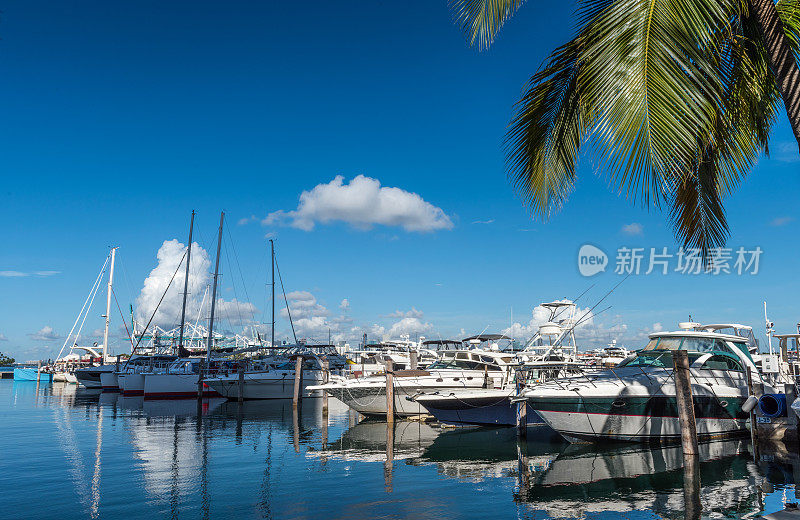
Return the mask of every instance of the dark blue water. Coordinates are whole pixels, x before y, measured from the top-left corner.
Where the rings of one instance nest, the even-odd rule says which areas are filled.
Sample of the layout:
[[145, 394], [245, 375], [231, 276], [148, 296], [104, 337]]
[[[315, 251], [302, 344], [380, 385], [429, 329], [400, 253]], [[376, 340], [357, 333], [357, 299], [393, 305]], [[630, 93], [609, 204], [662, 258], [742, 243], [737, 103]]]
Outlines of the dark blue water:
[[519, 444], [512, 429], [453, 429], [400, 420], [392, 431], [382, 422], [361, 421], [333, 400], [326, 428], [319, 402], [307, 401], [296, 417], [289, 402], [229, 403], [217, 400], [203, 402], [199, 421], [196, 401], [151, 401], [97, 393], [58, 383], [37, 388], [36, 383], [0, 381], [0, 489], [3, 493], [0, 518], [122, 518], [126, 519], [283, 518], [442, 518], [685, 518], [686, 500], [699, 500], [704, 518], [746, 518], [783, 509], [783, 503], [795, 501], [794, 475], [800, 476], [798, 456], [781, 445], [763, 451], [756, 462], [742, 440], [703, 446], [699, 493], [685, 490], [680, 448], [647, 449], [636, 446], [602, 448], [545, 441], [545, 431]]

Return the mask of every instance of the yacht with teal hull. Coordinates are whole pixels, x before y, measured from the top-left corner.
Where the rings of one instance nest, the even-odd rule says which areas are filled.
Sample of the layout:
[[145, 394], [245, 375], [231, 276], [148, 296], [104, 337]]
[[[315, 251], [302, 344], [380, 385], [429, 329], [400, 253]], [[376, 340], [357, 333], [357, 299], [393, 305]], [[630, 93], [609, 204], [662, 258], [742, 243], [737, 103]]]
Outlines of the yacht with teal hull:
[[652, 333], [646, 346], [623, 361], [618, 367], [576, 377], [566, 378], [530, 388], [522, 394], [529, 404], [547, 424], [569, 441], [607, 441], [664, 442], [679, 441], [680, 433], [673, 368], [673, 352], [683, 350], [688, 352], [691, 384], [698, 436], [702, 439], [724, 438], [746, 433], [748, 414], [742, 407], [749, 397], [747, 375], [749, 368], [755, 381], [765, 383], [765, 391], [769, 391], [769, 384], [763, 381], [753, 358], [758, 349], [750, 328], [738, 326], [732, 334], [723, 332], [729, 325], [702, 325], [695, 323], [682, 323], [680, 331]]

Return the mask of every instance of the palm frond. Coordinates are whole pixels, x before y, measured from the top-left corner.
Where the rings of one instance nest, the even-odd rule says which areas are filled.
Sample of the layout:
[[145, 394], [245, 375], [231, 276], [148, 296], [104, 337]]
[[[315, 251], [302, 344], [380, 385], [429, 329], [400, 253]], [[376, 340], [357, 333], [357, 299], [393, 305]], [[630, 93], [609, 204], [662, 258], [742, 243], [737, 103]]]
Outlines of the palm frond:
[[781, 0], [776, 4], [776, 8], [781, 19], [787, 37], [795, 52], [797, 58], [798, 49], [800, 49], [800, 0]]
[[587, 119], [578, 84], [580, 69], [580, 40], [576, 39], [554, 51], [546, 64], [530, 79], [522, 98], [515, 106], [515, 112], [508, 129], [505, 142], [508, 173], [513, 185], [533, 213], [545, 218], [554, 210], [559, 209], [573, 189], [576, 170], [576, 160], [586, 132]]
[[452, 16], [456, 24], [460, 26], [470, 46], [478, 45], [479, 50], [486, 50], [493, 42], [498, 32], [507, 19], [509, 19], [526, 0], [450, 0], [449, 4]]
[[718, 50], [718, 34], [725, 31], [733, 14], [730, 4], [711, 0], [619, 0], [596, 17], [585, 29], [588, 59], [582, 76], [583, 90], [594, 109], [600, 112], [593, 135], [611, 174], [611, 182], [631, 200], [659, 204], [668, 193], [664, 180], [675, 161], [690, 164], [695, 158], [698, 132], [708, 132], [713, 125], [723, 91], [720, 79], [716, 75], [715, 61]]

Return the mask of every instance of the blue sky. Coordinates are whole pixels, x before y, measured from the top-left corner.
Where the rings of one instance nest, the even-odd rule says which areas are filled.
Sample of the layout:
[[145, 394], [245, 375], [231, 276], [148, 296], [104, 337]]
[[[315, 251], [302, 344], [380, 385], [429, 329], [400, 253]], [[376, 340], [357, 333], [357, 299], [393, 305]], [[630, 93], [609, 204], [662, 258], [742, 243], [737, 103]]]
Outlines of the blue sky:
[[[27, 360], [59, 349], [111, 244], [120, 246], [117, 293], [123, 306], [134, 303], [165, 239], [185, 242], [190, 211], [197, 209], [198, 243], [211, 252], [219, 211], [226, 210], [238, 267], [223, 277], [222, 298], [248, 300], [261, 312], [266, 309], [267, 233], [276, 237], [281, 273], [298, 309], [317, 325], [310, 338], [331, 326], [344, 337], [379, 328], [386, 334], [403, 319], [429, 336], [454, 336], [509, 327], [511, 316], [525, 327], [537, 302], [573, 296], [596, 284], [581, 303], [584, 308], [598, 299], [620, 278], [609, 271], [587, 280], [577, 272], [577, 250], [588, 242], [613, 255], [618, 246], [677, 248], [663, 213], [627, 203], [608, 187], [604, 173], [584, 157], [576, 189], [565, 208], [546, 223], [531, 220], [505, 178], [501, 145], [505, 126], [523, 85], [550, 51], [571, 35], [573, 5], [529, 2], [505, 28], [493, 48], [483, 54], [469, 47], [450, 20], [445, 2], [167, 2], [126, 4], [14, 1], [4, 4], [0, 28], [1, 100], [0, 155], [4, 171], [0, 202], [5, 244], [0, 251], [0, 349]], [[798, 154], [787, 124], [782, 118], [772, 135], [772, 158], [763, 158], [727, 204], [732, 232], [729, 245], [764, 250], [757, 276], [633, 276], [606, 301], [613, 308], [594, 319], [596, 332], [586, 347], [600, 346], [613, 335], [632, 346], [657, 323], [668, 329], [691, 314], [700, 321], [739, 321], [763, 330], [762, 301], [767, 300], [778, 331], [792, 331], [800, 316], [796, 311]], [[343, 221], [316, 223], [312, 231], [291, 227], [292, 219], [261, 223], [271, 212], [296, 210], [300, 194], [339, 176], [347, 186], [358, 174], [418, 196], [453, 224], [430, 232], [407, 231], [402, 225], [355, 226]], [[100, 328], [101, 305], [96, 304], [86, 330]], [[640, 233], [625, 234], [623, 225], [640, 224]]]

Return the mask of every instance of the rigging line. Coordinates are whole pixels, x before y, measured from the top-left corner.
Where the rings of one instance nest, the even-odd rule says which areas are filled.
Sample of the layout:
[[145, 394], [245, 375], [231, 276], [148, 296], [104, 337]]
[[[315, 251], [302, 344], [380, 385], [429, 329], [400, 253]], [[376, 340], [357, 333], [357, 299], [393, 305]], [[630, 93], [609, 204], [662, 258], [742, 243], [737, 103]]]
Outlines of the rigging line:
[[99, 283], [105, 271], [107, 265], [110, 258], [110, 253], [109, 253], [95, 281], [93, 286], [88, 295], [79, 314], [78, 314], [70, 332], [66, 338], [57, 358], [55, 359], [59, 359], [70, 338], [76, 327], [78, 322], [83, 314], [85, 309], [88, 302], [91, 297], [92, 293], [96, 291]]
[[[249, 295], [247, 292], [246, 285], [243, 276], [243, 271], [241, 267], [238, 255], [238, 251], [235, 247], [233, 239], [229, 228], [225, 230], [229, 233], [228, 234], [230, 244], [230, 248], [233, 252], [234, 257], [236, 261], [238, 270], [239, 270], [240, 278], [246, 301], [249, 303], [250, 301]], [[252, 321], [255, 321], [255, 311], [251, 310], [250, 312]]]
[[286, 297], [285, 289], [279, 267], [276, 258], [275, 260], [275, 264], [278, 274], [284, 298], [291, 327], [295, 343], [295, 344], [299, 343], [297, 341], [296, 332], [294, 327], [292, 318], [288, 303], [288, 299]]
[[[235, 277], [231, 277], [231, 283], [234, 294], [234, 300], [237, 303], [232, 307], [234, 307], [240, 323], [244, 322], [241, 311], [241, 303], [238, 297], [238, 292], [236, 288], [235, 281]], [[229, 251], [232, 247], [232, 240], [228, 240], [227, 246], [225, 249], [225, 258], [228, 264], [229, 269], [233, 272], [233, 265], [230, 259]], [[230, 326], [232, 321], [230, 315], [228, 315], [227, 318]], [[224, 233], [223, 235], [223, 241], [225, 238]]]
[[94, 294], [93, 294], [85, 313], [84, 312], [83, 318], [74, 339], [74, 345], [77, 345], [83, 327], [86, 319], [91, 308], [94, 300], [97, 294], [99, 289], [99, 285], [95, 290]]
[[155, 316], [160, 306], [181, 266], [186, 256], [186, 251], [184, 251], [184, 254], [176, 269], [171, 278], [167, 286], [151, 316], [143, 330], [142, 334], [133, 349], [135, 351], [138, 347], [147, 330]]
[[122, 318], [122, 322], [124, 325], [129, 339], [132, 346], [133, 348], [133, 339], [129, 330], [127, 326], [127, 324], [116, 296], [115, 292], [112, 286], [112, 295], [113, 295], [121, 317]]
[[621, 280], [609, 291], [580, 317], [577, 323], [565, 331], [566, 334], [574, 330], [578, 322], [579, 323], [590, 313], [602, 302], [609, 296], [626, 280], [631, 276], [631, 272]]

